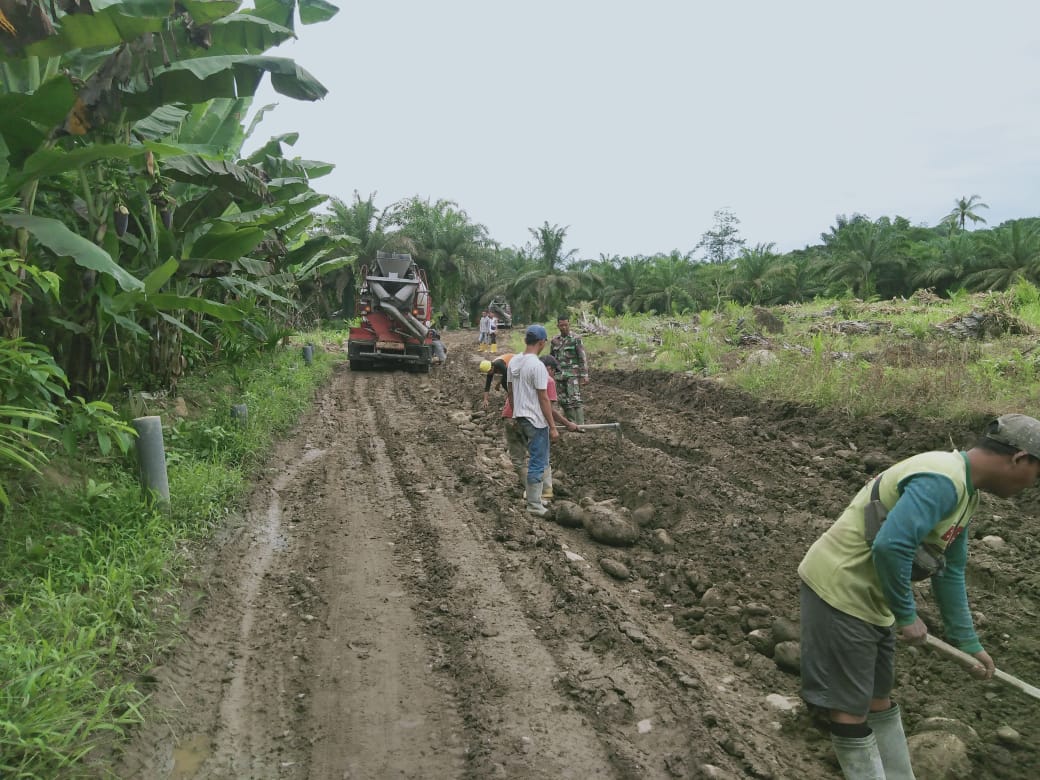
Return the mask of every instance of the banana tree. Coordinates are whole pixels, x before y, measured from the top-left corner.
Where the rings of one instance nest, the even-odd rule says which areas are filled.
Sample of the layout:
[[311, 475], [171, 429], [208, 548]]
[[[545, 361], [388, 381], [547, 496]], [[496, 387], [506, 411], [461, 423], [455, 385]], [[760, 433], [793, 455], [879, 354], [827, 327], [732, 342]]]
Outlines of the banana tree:
[[[236, 13], [238, 2], [187, 0], [172, 12], [168, 3], [149, 0], [81, 2], [75, 8], [58, 7], [50, 32], [19, 37], [20, 50], [9, 46], [0, 70], [10, 94], [0, 97], [4, 114], [19, 119], [0, 136], [0, 172], [6, 173], [3, 189], [21, 195], [25, 214], [6, 223], [20, 232], [13, 240], [25, 255], [30, 234], [57, 255], [54, 267], [78, 266], [85, 271], [80, 285], [67, 285], [71, 294], [83, 290], [80, 300], [63, 301], [64, 318], [44, 311], [51, 324], [60, 324], [74, 342], [91, 333], [89, 355], [95, 369], [104, 362], [102, 341], [111, 328], [139, 339], [170, 326], [180, 332], [194, 332], [175, 314], [165, 311], [159, 330], [141, 326], [154, 317], [152, 303], [127, 308], [126, 302], [146, 293], [140, 280], [173, 259], [186, 266], [185, 278], [213, 276], [197, 269], [243, 258], [270, 239], [267, 234], [286, 215], [265, 213], [257, 220], [220, 221], [230, 209], [245, 214], [265, 206], [266, 185], [256, 171], [231, 161], [244, 136], [241, 119], [262, 76], [269, 72], [276, 90], [299, 99], [318, 99], [325, 94], [324, 87], [288, 59], [261, 56], [264, 49], [293, 36], [296, 10], [305, 24], [330, 18], [336, 8], [324, 2], [259, 3], [248, 12]], [[33, 214], [40, 189], [66, 190], [70, 179], [77, 179], [81, 193], [61, 214]], [[203, 285], [171, 277], [167, 283], [181, 288], [157, 305], [174, 306], [187, 297], [204, 297]], [[175, 224], [172, 218], [177, 194], [190, 196], [207, 218], [192, 220], [190, 210]], [[198, 316], [229, 315], [224, 309], [180, 306]], [[20, 301], [13, 301], [11, 321], [21, 325]], [[59, 231], [52, 216], [59, 216], [76, 231]], [[43, 72], [31, 66], [42, 58], [50, 64]], [[81, 342], [66, 352], [83, 355]], [[10, 91], [16, 80], [24, 89]], [[65, 75], [57, 75], [59, 59]], [[73, 239], [79, 232], [87, 244]]]

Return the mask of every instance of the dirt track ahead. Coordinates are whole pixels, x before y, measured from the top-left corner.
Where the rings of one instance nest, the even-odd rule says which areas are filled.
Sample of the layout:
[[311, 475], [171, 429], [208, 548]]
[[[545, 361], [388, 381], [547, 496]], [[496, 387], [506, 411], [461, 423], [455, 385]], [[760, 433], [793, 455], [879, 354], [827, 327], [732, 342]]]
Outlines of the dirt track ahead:
[[[748, 642], [753, 625], [778, 631], [797, 618], [796, 561], [867, 474], [916, 449], [948, 447], [947, 430], [906, 426], [891, 420], [858, 423], [781, 405], [762, 404], [698, 379], [599, 371], [589, 389], [589, 421], [621, 420], [625, 439], [591, 433], [565, 436], [552, 453], [561, 494], [654, 509], [636, 546], [605, 548], [582, 531], [527, 517], [501, 444], [500, 395], [486, 414], [476, 405], [483, 385], [468, 333], [448, 334], [451, 361], [430, 375], [339, 370], [293, 438], [279, 447], [244, 517], [229, 527], [199, 568], [191, 589], [198, 597], [182, 643], [160, 668], [144, 726], [119, 766], [126, 778], [588, 778], [760, 777], [811, 780], [838, 776], [827, 746], [800, 712], [786, 712], [783, 697], [797, 697], [798, 679]], [[970, 752], [976, 777], [1035, 778], [1037, 710], [1012, 692], [971, 682], [946, 662], [901, 651], [898, 683], [910, 730], [930, 714], [958, 718], [980, 733]], [[1016, 565], [1037, 552], [1035, 508], [989, 500], [980, 511], [974, 535], [1001, 533], [1010, 547], [973, 554], [973, 606], [982, 611], [982, 637], [1000, 664], [1028, 679], [1040, 670], [1035, 626], [1021, 623], [1022, 613], [1036, 615], [1040, 581]], [[999, 746], [992, 733], [1009, 723], [1024, 736], [1019, 745]], [[629, 579], [613, 579], [598, 563], [605, 556], [625, 564]]]

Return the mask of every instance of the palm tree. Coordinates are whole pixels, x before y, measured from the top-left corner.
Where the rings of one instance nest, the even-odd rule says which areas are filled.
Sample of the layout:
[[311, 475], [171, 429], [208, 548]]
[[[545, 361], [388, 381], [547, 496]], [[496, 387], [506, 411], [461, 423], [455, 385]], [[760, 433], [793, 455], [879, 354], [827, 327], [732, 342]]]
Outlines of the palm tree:
[[363, 200], [356, 190], [353, 195], [353, 202], [349, 205], [339, 198], [332, 197], [329, 202], [330, 213], [321, 218], [320, 226], [326, 233], [347, 235], [357, 239], [357, 262], [337, 270], [333, 278], [332, 284], [340, 310], [346, 317], [353, 316], [356, 267], [362, 265], [371, 265], [378, 250], [386, 248], [388, 237], [384, 230], [384, 214], [374, 204], [375, 192]]
[[585, 275], [581, 272], [569, 270], [566, 266], [578, 252], [574, 249], [564, 252], [563, 247], [568, 228], [550, 224], [546, 221], [538, 228], [528, 228], [536, 243], [525, 250], [533, 259], [531, 267], [517, 278], [510, 287], [509, 297], [534, 317], [542, 317], [562, 312], [568, 299], [580, 288]]
[[980, 202], [980, 195], [972, 195], [967, 198], [963, 196], [955, 201], [955, 206], [950, 212], [945, 219], [952, 227], [958, 227], [961, 231], [965, 230], [966, 223], [969, 219], [973, 224], [980, 223], [986, 224], [986, 220], [976, 213], [976, 209], [989, 208], [987, 204]]
[[769, 275], [771, 293], [770, 303], [795, 303], [809, 300], [822, 291], [822, 286], [820, 277], [821, 259], [817, 249], [811, 250], [798, 250], [785, 255], [782, 260], [771, 268]]
[[604, 287], [602, 292], [603, 302], [618, 312], [637, 311], [637, 300], [641, 281], [648, 271], [650, 264], [646, 257], [621, 257], [615, 262], [601, 264]]
[[963, 280], [975, 264], [977, 253], [977, 242], [972, 234], [960, 233], [943, 238], [934, 239], [930, 244], [934, 255], [925, 261], [920, 269], [912, 278], [913, 287], [933, 287], [941, 294]]
[[387, 224], [399, 226], [401, 235], [411, 242], [417, 263], [427, 271], [432, 292], [451, 319], [454, 314], [449, 302], [458, 300], [477, 279], [480, 262], [488, 252], [491, 243], [486, 228], [482, 225], [471, 221], [467, 213], [453, 201], [442, 199], [435, 202], [414, 197], [390, 207]]
[[654, 310], [667, 315], [675, 314], [695, 307], [694, 265], [688, 256], [674, 249], [670, 254], [652, 256], [646, 273], [643, 274], [636, 291], [635, 299], [642, 311]]
[[775, 243], [760, 243], [751, 249], [744, 248], [734, 263], [734, 279], [732, 285], [732, 290], [736, 297], [749, 304], [756, 305], [762, 302], [766, 296], [770, 272], [779, 258], [775, 252]]
[[832, 256], [827, 273], [829, 280], [844, 282], [858, 296], [865, 299], [874, 294], [879, 274], [905, 264], [905, 258], [900, 257], [896, 251], [899, 237], [890, 226], [864, 221], [851, 224], [839, 232], [832, 246]]
[[977, 290], [1005, 290], [1023, 278], [1036, 284], [1040, 277], [1040, 228], [1021, 220], [1017, 220], [983, 237], [978, 258], [975, 263], [977, 269], [966, 277], [965, 282], [968, 287]]

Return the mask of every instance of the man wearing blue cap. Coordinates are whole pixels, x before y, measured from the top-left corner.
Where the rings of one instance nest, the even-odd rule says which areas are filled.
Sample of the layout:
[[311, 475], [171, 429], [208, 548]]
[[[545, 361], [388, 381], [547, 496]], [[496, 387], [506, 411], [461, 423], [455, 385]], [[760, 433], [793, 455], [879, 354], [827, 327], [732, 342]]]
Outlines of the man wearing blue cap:
[[529, 456], [525, 491], [527, 513], [542, 517], [549, 513], [542, 500], [543, 478], [549, 463], [550, 443], [559, 437], [547, 391], [549, 378], [547, 369], [538, 356], [545, 347], [548, 340], [546, 328], [538, 323], [528, 327], [525, 333], [525, 351], [511, 360], [508, 367], [507, 391], [513, 412], [513, 420], [509, 424], [518, 426], [527, 444]]

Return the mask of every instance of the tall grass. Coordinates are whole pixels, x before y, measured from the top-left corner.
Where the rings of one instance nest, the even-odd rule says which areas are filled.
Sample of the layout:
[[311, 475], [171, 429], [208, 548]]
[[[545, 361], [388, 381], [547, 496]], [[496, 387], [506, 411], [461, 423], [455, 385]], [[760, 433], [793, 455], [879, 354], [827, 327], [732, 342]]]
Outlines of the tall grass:
[[[1008, 292], [971, 296], [962, 293], [940, 301], [895, 301], [817, 300], [804, 306], [781, 306], [785, 329], [782, 334], [765, 334], [773, 358], [749, 359], [756, 346], [741, 346], [741, 334], [758, 332], [751, 309], [728, 304], [721, 312], [706, 311], [684, 321], [639, 315], [624, 315], [604, 321], [610, 333], [585, 338], [598, 359], [614, 365], [617, 347], [626, 349], [626, 367], [639, 366], [658, 370], [693, 372], [725, 380], [759, 396], [839, 409], [853, 415], [901, 414], [971, 421], [982, 415], [1006, 411], [1028, 411], [1036, 407], [1035, 383], [1040, 373], [1040, 355], [1034, 349], [1035, 336], [1026, 335], [959, 341], [935, 326], [974, 311], [996, 310], [1040, 331], [1040, 290], [1024, 281]], [[826, 324], [844, 319], [879, 323], [879, 332], [872, 335], [850, 335], [828, 331]]]
[[[304, 367], [298, 350], [288, 349], [262, 355], [234, 368], [216, 366], [183, 382], [179, 392], [200, 412], [184, 421], [164, 417], [172, 508], [165, 516], [144, 502], [131, 460], [80, 463], [66, 486], [40, 481], [29, 500], [9, 509], [0, 538], [0, 778], [85, 777], [84, 758], [140, 720], [138, 709], [145, 697], [135, 676], [147, 668], [162, 649], [163, 627], [175, 623], [176, 589], [186, 547], [205, 538], [248, 489], [248, 478], [263, 461], [273, 438], [293, 425], [331, 369], [331, 356], [318, 349], [312, 367]], [[230, 403], [244, 403], [249, 407], [248, 425], [238, 425], [230, 419]]]

